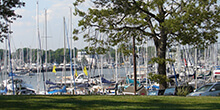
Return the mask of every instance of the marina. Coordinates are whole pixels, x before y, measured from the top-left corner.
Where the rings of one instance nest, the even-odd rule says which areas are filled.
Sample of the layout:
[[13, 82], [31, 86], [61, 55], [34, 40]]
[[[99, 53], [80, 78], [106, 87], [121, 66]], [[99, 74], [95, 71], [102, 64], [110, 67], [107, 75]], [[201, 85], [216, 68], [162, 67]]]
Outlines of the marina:
[[[26, 49], [22, 44], [21, 49], [14, 44], [14, 37], [20, 34], [12, 33], [13, 27], [11, 23], [22, 16], [14, 12], [13, 8], [20, 8], [25, 6], [25, 2], [19, 2], [12, 3], [8, 1], [2, 1], [0, 6], [8, 8], [2, 8], [2, 12], [1, 39], [4, 45], [0, 51], [1, 65], [0, 71], [1, 95], [56, 95], [54, 94], [84, 95], [149, 95], [150, 91], [154, 95], [174, 95], [185, 96], [189, 95], [205, 96], [209, 95], [214, 96], [220, 96], [220, 71], [219, 38], [219, 17], [220, 13], [217, 1], [206, 1], [202, 2], [194, 1], [166, 1], [162, 2], [144, 1], [123, 1], [119, 2], [107, 1], [93, 1], [89, 7], [81, 10], [81, 4], [85, 3], [90, 4], [89, 2], [77, 0], [73, 3], [65, 2], [65, 5], [53, 5], [60, 8], [46, 9], [42, 10], [38, 0], [30, 6], [34, 15], [28, 17], [33, 19], [26, 24], [31, 24], [32, 29], [26, 32], [32, 35], [23, 35], [27, 30], [21, 31], [22, 42], [26, 40], [24, 37], [31, 37], [35, 43], [28, 41], [29, 44]], [[61, 8], [66, 10], [59, 13], [66, 12], [64, 16], [56, 15]], [[77, 22], [73, 21], [72, 15], [77, 18]], [[52, 32], [49, 28], [56, 28]], [[24, 16], [29, 15], [24, 12]], [[27, 25], [18, 25], [22, 27]], [[53, 34], [54, 38], [49, 35]]]
[[[14, 80], [19, 79], [20, 79], [24, 82], [30, 85], [32, 85], [32, 90], [33, 88], [36, 92], [37, 93], [44, 91], [44, 89], [43, 74], [41, 73], [31, 73], [31, 74], [30, 76], [28, 72], [27, 74], [22, 75], [14, 76]], [[64, 76], [62, 72], [63, 71], [59, 71], [55, 73], [51, 72], [49, 72], [45, 73], [46, 79], [47, 80], [52, 82], [57, 83], [61, 82], [63, 79], [63, 85], [64, 83]], [[109, 80], [114, 80], [114, 73], [111, 72], [114, 70], [110, 69], [104, 69], [104, 73], [106, 73], [102, 76], [105, 76], [103, 77]], [[119, 69], [118, 72], [120, 73], [120, 77], [124, 77], [125, 78], [126, 76], [126, 72], [125, 74], [124, 69]], [[70, 73], [71, 73], [70, 71], [66, 71], [66, 78], [70, 77]], [[96, 73], [93, 73], [94, 76], [100, 75], [99, 74], [96, 70]], [[82, 73], [84, 74], [82, 70], [81, 71], [77, 71], [78, 74]], [[9, 79], [11, 78], [7, 76]], [[47, 88], [49, 87], [47, 84]], [[2, 79], [1, 82], [3, 82]], [[91, 74], [90, 75], [91, 77]], [[72, 83], [73, 85], [73, 82]]]
[[[85, 68], [88, 72], [86, 74], [84, 70], [76, 69], [74, 74], [78, 74], [78, 76], [72, 77], [72, 71], [60, 71], [53, 72], [47, 71], [48, 72], [42, 71], [38, 73], [15, 74], [13, 77], [14, 81], [14, 89], [12, 86], [11, 76], [6, 75], [6, 76], [1, 78], [0, 82], [4, 82], [1, 85], [1, 94], [5, 94], [12, 95], [14, 90], [15, 94], [26, 95], [34, 94], [37, 95], [62, 94], [86, 95], [92, 94], [113, 95], [134, 95], [134, 86], [131, 86], [134, 84], [133, 69], [132, 67], [128, 68], [122, 67], [117, 69], [113, 68], [107, 68], [103, 69], [99, 68], [93, 70], [87, 70], [89, 68]], [[178, 85], [186, 85], [182, 80], [187, 79], [189, 85], [193, 87], [197, 84], [198, 88], [202, 86], [211, 82], [215, 82], [219, 80], [219, 75], [220, 70], [216, 69], [217, 70], [209, 71], [200, 71], [201, 74], [197, 76], [196, 80], [193, 75], [192, 75], [185, 79], [184, 76], [178, 74], [177, 76], [173, 75], [167, 76], [175, 82], [175, 77], [177, 77]], [[155, 90], [159, 90], [159, 84], [152, 81], [146, 80], [149, 73], [152, 73], [152, 71], [148, 73], [146, 73], [146, 69], [140, 68], [141, 72], [137, 71], [137, 82], [138, 86], [136, 93], [140, 95], [147, 95], [151, 91]], [[176, 87], [175, 83], [170, 82], [170, 87]], [[7, 92], [4, 91], [5, 87], [7, 87]], [[116, 69], [117, 71], [118, 77], [116, 77]], [[2, 79], [7, 78], [7, 81]], [[3, 74], [0, 76], [4, 76]]]

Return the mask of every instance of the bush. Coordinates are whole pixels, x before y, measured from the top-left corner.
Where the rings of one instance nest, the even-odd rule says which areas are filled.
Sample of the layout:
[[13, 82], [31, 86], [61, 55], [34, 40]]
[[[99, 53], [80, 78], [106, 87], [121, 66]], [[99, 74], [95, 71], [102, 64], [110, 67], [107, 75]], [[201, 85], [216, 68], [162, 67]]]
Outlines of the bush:
[[150, 79], [150, 80], [160, 84], [166, 83], [171, 81], [170, 80], [169, 77], [168, 79], [166, 75], [157, 74], [149, 73], [148, 75], [148, 79]]
[[179, 86], [181, 87], [177, 87], [177, 93], [175, 93], [179, 96], [185, 96], [194, 91], [192, 90], [195, 89], [191, 86]]

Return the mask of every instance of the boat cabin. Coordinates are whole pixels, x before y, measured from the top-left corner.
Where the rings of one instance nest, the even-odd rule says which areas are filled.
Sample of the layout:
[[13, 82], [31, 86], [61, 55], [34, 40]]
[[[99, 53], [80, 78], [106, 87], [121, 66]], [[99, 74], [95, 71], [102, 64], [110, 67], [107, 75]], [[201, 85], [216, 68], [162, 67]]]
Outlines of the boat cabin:
[[220, 70], [214, 70], [213, 73], [213, 79], [216, 83], [216, 81], [220, 81]]

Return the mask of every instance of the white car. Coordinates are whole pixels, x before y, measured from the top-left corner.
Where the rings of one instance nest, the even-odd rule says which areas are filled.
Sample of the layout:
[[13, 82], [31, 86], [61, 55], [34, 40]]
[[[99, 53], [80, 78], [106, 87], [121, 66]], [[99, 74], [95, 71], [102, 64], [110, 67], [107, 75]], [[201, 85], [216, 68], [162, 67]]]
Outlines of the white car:
[[23, 88], [25, 89], [18, 90], [17, 93], [19, 95], [36, 95], [35, 90], [28, 88]]
[[203, 86], [197, 89], [195, 92], [191, 93], [188, 95], [186, 96], [220, 96], [220, 82], [215, 82], [217, 83], [210, 83]]

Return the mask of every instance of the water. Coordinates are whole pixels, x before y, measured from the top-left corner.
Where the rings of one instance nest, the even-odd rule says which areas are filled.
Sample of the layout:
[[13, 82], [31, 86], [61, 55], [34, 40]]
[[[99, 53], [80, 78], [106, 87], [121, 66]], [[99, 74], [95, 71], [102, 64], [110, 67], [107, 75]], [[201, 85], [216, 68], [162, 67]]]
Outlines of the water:
[[[24, 75], [24, 76], [17, 77], [18, 78], [20, 78], [24, 80], [27, 84], [31, 84], [35, 90], [43, 91], [44, 90], [43, 81], [43, 74], [41, 73], [38, 74], [36, 73], [35, 72], [33, 76]], [[62, 71], [59, 71], [55, 73], [51, 72], [44, 73], [45, 75], [45, 79], [48, 80], [50, 79], [50, 81], [55, 82], [57, 82], [61, 80], [62, 76]], [[116, 74], [115, 69], [103, 69], [104, 78], [108, 80], [114, 80], [115, 72]], [[118, 76], [121, 77], [126, 77], [126, 75], [125, 68], [120, 68], [122, 69], [118, 69]], [[94, 73], [94, 71], [93, 69], [90, 75], [90, 72], [87, 70], [90, 77], [92, 76], [99, 75], [100, 73], [100, 69], [96, 69]], [[70, 71], [66, 71], [66, 76], [70, 76]], [[78, 74], [82, 73], [84, 71], [77, 71]], [[15, 76], [14, 79], [17, 78]], [[64, 78], [64, 75], [63, 76]]]

